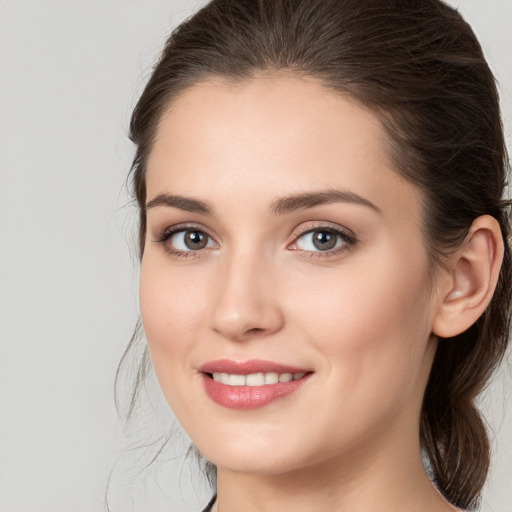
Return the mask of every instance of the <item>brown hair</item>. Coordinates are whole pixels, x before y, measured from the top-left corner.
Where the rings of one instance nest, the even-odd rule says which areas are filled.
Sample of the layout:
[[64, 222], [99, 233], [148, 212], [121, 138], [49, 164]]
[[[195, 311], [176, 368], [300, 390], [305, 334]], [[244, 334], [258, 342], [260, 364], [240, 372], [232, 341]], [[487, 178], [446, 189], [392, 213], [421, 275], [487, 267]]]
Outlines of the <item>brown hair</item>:
[[[484, 424], [474, 402], [502, 358], [508, 342], [511, 305], [511, 261], [507, 202], [502, 200], [508, 163], [500, 118], [498, 94], [494, 80], [475, 35], [456, 10], [437, 0], [213, 0], [173, 32], [135, 109], [131, 122], [131, 137], [137, 148], [131, 174], [133, 190], [140, 212], [140, 255], [143, 251], [146, 226], [145, 167], [161, 115], [180, 92], [199, 81], [215, 76], [237, 81], [246, 80], [259, 73], [283, 70], [298, 75], [315, 77], [327, 87], [351, 97], [375, 112], [387, 131], [397, 172], [423, 190], [425, 240], [433, 262], [441, 265], [445, 256], [463, 241], [475, 217], [486, 214], [498, 219], [505, 242], [505, 255], [495, 295], [481, 318], [466, 333], [440, 342], [425, 393], [420, 426], [420, 441], [432, 478], [445, 497], [456, 506], [466, 508], [476, 505], [489, 467], [489, 443]], [[145, 353], [131, 400], [131, 412], [149, 360]], [[123, 361], [135, 342], [133, 337]]]

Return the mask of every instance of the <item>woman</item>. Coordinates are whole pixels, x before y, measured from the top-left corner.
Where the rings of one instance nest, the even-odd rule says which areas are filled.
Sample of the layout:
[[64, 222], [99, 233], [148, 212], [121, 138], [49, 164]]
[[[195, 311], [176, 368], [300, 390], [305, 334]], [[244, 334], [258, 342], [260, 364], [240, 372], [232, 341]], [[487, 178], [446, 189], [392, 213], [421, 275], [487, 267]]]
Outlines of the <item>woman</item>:
[[508, 212], [503, 196], [507, 162], [495, 83], [474, 34], [457, 12], [438, 0], [214, 0], [174, 31], [134, 111], [130, 130], [137, 149], [132, 171], [133, 187], [140, 211], [141, 310], [150, 356], [164, 394], [178, 419], [216, 475], [216, 496], [206, 511], [448, 511], [476, 507], [489, 465], [489, 443], [474, 401], [502, 357], [508, 343], [511, 281]]

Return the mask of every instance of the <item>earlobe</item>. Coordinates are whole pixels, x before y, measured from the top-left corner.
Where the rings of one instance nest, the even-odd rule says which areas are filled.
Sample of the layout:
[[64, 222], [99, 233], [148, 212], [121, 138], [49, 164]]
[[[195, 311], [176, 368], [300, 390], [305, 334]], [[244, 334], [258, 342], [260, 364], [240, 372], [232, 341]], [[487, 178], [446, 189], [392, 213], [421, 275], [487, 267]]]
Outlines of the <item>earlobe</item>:
[[469, 328], [482, 314], [491, 300], [496, 286], [503, 257], [504, 247], [500, 226], [494, 217], [486, 215], [477, 218], [473, 223], [469, 232], [462, 246], [452, 257], [449, 271], [446, 276], [447, 290], [440, 298], [439, 308], [433, 323], [433, 334], [445, 338], [456, 336]]

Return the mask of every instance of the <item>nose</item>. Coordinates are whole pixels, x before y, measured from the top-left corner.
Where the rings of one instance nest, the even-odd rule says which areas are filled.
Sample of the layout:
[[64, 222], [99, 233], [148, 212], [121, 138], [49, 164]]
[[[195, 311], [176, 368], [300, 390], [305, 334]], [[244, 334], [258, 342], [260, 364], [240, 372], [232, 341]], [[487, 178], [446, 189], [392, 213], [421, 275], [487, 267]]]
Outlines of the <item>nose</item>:
[[233, 257], [220, 268], [211, 312], [210, 327], [216, 332], [226, 338], [235, 341], [242, 341], [267, 336], [280, 330], [284, 323], [284, 318], [280, 303], [280, 298], [276, 278], [276, 270], [270, 261], [266, 263], [252, 256], [240, 255], [240, 257]]

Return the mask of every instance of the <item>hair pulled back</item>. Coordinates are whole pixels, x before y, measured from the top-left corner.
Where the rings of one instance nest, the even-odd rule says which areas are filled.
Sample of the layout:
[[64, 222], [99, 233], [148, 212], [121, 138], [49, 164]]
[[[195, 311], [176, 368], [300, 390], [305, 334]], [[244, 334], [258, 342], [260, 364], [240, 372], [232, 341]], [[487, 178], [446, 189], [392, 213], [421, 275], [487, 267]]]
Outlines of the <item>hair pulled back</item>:
[[[511, 293], [511, 264], [508, 209], [503, 197], [508, 164], [499, 111], [499, 100], [495, 82], [475, 35], [456, 10], [437, 0], [213, 0], [173, 32], [133, 113], [130, 135], [137, 148], [131, 174], [133, 191], [140, 210], [140, 254], [143, 255], [146, 224], [145, 166], [161, 115], [181, 92], [199, 81], [214, 77], [241, 82], [264, 72], [283, 72], [316, 78], [327, 87], [352, 98], [373, 111], [385, 126], [397, 172], [423, 191], [424, 237], [435, 269], [452, 250], [460, 246], [475, 218], [488, 213], [499, 221], [505, 242], [505, 255], [495, 295], [484, 314], [469, 330], [454, 338], [440, 340], [424, 399], [420, 423], [420, 442], [433, 479], [444, 496], [457, 507], [468, 508], [476, 505], [489, 468], [489, 443], [484, 424], [474, 402], [505, 352], [509, 337]], [[132, 399], [132, 406], [149, 360], [145, 352]]]

